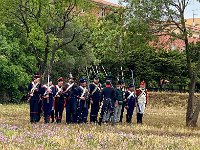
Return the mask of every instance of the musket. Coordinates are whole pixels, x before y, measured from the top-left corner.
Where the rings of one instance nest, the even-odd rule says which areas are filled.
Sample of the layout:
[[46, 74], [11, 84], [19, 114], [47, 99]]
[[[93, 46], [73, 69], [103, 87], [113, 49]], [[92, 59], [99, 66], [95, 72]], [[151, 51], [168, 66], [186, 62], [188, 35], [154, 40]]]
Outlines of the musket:
[[50, 74], [49, 76], [50, 72], [50, 63], [48, 69], [47, 82], [47, 87], [46, 91], [44, 95], [45, 95], [49, 96], [47, 98], [47, 103], [49, 103], [49, 99], [50, 87], [49, 83], [50, 81]]
[[90, 81], [88, 69], [86, 65], [86, 71], [88, 83], [87, 85], [88, 87], [88, 92], [89, 90]]
[[[47, 82], [47, 90], [50, 90], [49, 81], [50, 79], [49, 72], [48, 70], [48, 75], [47, 80], [48, 84]], [[48, 96], [47, 99], [47, 103], [49, 103], [49, 91], [47, 92]]]
[[[87, 87], [88, 97], [89, 99], [90, 89], [90, 83], [89, 72], [87, 66], [86, 67], [86, 71], [87, 77], [88, 82], [87, 83]], [[87, 103], [86, 104], [86, 99], [85, 102], [84, 107], [86, 107]]]
[[119, 72], [117, 76], [117, 81], [119, 81]]
[[94, 73], [95, 75], [96, 73], [94, 69], [93, 65], [92, 64], [92, 69]]
[[98, 70], [98, 66], [96, 66], [96, 73], [98, 74], [99, 73]]
[[103, 66], [102, 64], [102, 68], [106, 76], [108, 76], [108, 75], [104, 67]]
[[136, 97], [135, 84], [135, 80], [133, 76], [133, 70], [131, 70], [132, 82], [132, 83], [134, 86], [134, 99]]
[[121, 67], [121, 74], [123, 81], [124, 79], [124, 75], [122, 65]]

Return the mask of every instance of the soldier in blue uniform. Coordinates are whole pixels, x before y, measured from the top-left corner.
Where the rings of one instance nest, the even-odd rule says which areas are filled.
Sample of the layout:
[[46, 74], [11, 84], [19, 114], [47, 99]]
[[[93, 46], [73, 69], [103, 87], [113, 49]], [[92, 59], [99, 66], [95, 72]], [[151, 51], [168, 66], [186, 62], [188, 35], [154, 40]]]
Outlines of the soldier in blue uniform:
[[54, 95], [55, 103], [54, 101], [55, 105], [55, 118], [57, 123], [61, 123], [63, 113], [64, 107], [64, 103], [66, 102], [64, 102], [63, 87], [63, 82], [64, 80], [61, 76], [57, 81], [58, 83], [55, 87], [55, 97]]
[[136, 94], [134, 90], [134, 86], [135, 85], [131, 84], [130, 83], [128, 91], [125, 93], [125, 98], [127, 102], [126, 105], [127, 112], [126, 117], [126, 121], [127, 123], [131, 123], [133, 113], [136, 101], [136, 97], [135, 93]]
[[87, 80], [85, 78], [81, 78], [80, 81], [80, 85], [78, 89], [79, 94], [78, 99], [79, 97], [78, 102], [78, 123], [87, 123], [88, 109], [88, 104], [89, 92], [87, 88]]
[[77, 121], [77, 103], [78, 91], [78, 87], [76, 83], [75, 82], [74, 77], [70, 74], [68, 82], [66, 86], [66, 91], [65, 89], [66, 97], [66, 122], [67, 124], [72, 123], [76, 123]]
[[50, 81], [50, 82], [44, 85], [43, 84], [42, 91], [42, 95], [43, 105], [44, 117], [44, 121], [45, 123], [49, 123], [52, 109], [53, 105], [53, 98], [55, 94], [55, 90], [53, 84], [52, 86], [52, 81]]
[[101, 89], [99, 81], [99, 77], [96, 75], [94, 75], [93, 78], [93, 83], [89, 85], [90, 97], [91, 109], [90, 116], [90, 120], [91, 124], [93, 121], [93, 123], [97, 122], [97, 118], [99, 110], [100, 104]]
[[102, 107], [100, 116], [99, 121], [99, 125], [101, 125], [104, 114], [108, 112], [110, 113], [110, 116], [112, 124], [114, 124], [114, 105], [116, 101], [115, 89], [113, 88], [111, 84], [111, 80], [109, 79], [107, 79], [106, 82], [106, 86], [107, 87], [103, 88], [101, 95], [100, 101], [103, 101], [103, 105]]
[[33, 123], [39, 122], [40, 118], [40, 99], [41, 91], [40, 76], [38, 75], [34, 75], [34, 79], [33, 79], [32, 83], [29, 84], [28, 89], [28, 93], [29, 97], [28, 102], [30, 102], [30, 122]]

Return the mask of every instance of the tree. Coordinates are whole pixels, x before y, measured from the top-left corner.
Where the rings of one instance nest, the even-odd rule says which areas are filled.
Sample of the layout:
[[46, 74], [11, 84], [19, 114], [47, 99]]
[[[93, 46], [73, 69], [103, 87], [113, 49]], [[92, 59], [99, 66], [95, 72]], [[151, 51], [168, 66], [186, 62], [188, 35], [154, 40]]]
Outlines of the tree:
[[[153, 36], [149, 35], [146, 31], [150, 27], [144, 22], [136, 19], [130, 18], [126, 18], [125, 12], [125, 8], [119, 8], [115, 11], [118, 13], [111, 13], [104, 18], [101, 19], [97, 22], [91, 28], [90, 44], [95, 55], [98, 60], [96, 64], [104, 65], [107, 71], [112, 72], [112, 75], [119, 78], [122, 78], [121, 73], [121, 65], [124, 71], [125, 76], [129, 78], [131, 77], [131, 73], [129, 69], [134, 69], [134, 76], [141, 76], [140, 71], [139, 72], [140, 67], [134, 66], [135, 61], [133, 65], [133, 60], [137, 60], [139, 62], [137, 55], [147, 53], [153, 49], [148, 45]], [[151, 64], [147, 62], [150, 69]], [[141, 63], [137, 63], [137, 66], [140, 64]]]
[[0, 85], [0, 92], [1, 90], [0, 97], [2, 98], [0, 101], [3, 102], [19, 102], [22, 95], [21, 90], [23, 93], [23, 89], [19, 90], [21, 88], [25, 86], [26, 85], [29, 78], [29, 74], [28, 73], [30, 69], [33, 70], [37, 68], [32, 63], [30, 63], [34, 61], [34, 57], [27, 55], [22, 51], [20, 50], [22, 49], [24, 45], [20, 42], [19, 35], [15, 27], [10, 28], [6, 28], [6, 26], [2, 24], [0, 24], [0, 60], [1, 58], [0, 68], [1, 72], [0, 77], [1, 78]]
[[173, 89], [173, 85], [178, 85], [179, 87], [179, 89], [181, 92], [187, 83], [188, 76], [187, 75], [187, 68], [184, 62], [186, 61], [186, 59], [184, 53], [181, 53], [177, 50], [166, 52], [166, 50], [160, 50], [156, 52], [156, 55], [153, 60], [152, 63], [153, 64], [155, 68], [154, 72], [156, 76], [155, 77], [161, 90], [164, 90], [162, 89], [163, 83], [162, 85], [161, 80], [168, 80], [170, 84], [172, 87]]
[[177, 38], [183, 40], [185, 44], [185, 49], [186, 61], [188, 73], [190, 79], [189, 88], [189, 95], [187, 104], [186, 123], [187, 126], [196, 126], [197, 121], [200, 109], [200, 101], [196, 107], [195, 107], [194, 103], [194, 99], [195, 85], [198, 77], [200, 66], [200, 61], [193, 62], [193, 59], [191, 55], [191, 48], [190, 50], [188, 39], [189, 31], [186, 26], [184, 16], [185, 10], [190, 1], [191, 0], [177, 0], [179, 1], [171, 0], [157, 0], [151, 1], [147, 0], [147, 1], [132, 0], [130, 3], [130, 11], [133, 15], [135, 17], [145, 21], [152, 26], [151, 34], [164, 35], [169, 35], [173, 37], [173, 38]]
[[19, 26], [24, 29], [24, 36], [26, 36], [25, 41], [23, 41], [27, 43], [27, 52], [30, 51], [34, 54], [36, 60], [39, 66], [39, 73], [46, 77], [48, 71], [51, 72], [51, 69], [55, 61], [56, 54], [58, 50], [62, 49], [62, 48], [70, 43], [74, 40], [77, 33], [76, 28], [74, 28], [75, 25], [72, 20], [77, 16], [79, 12], [74, 10], [79, 7], [77, 6], [80, 4], [86, 3], [86, 1], [78, 0], [80, 1], [72, 0], [35, 0], [31, 1], [27, 0], [9, 0], [11, 1], [4, 0], [0, 0], [1, 4], [1, 17], [4, 22], [14, 23], [14, 24]]
[[[34, 73], [38, 72], [43, 75], [43, 82], [46, 82], [47, 73], [50, 69], [52, 80], [56, 80], [59, 76], [67, 77], [69, 72], [74, 72], [78, 76], [84, 71], [85, 73], [85, 66], [95, 59], [91, 50], [86, 43], [89, 39], [84, 35], [87, 31], [81, 22], [83, 19], [79, 14], [79, 7], [89, 9], [88, 2], [84, 0], [75, 1], [77, 0], [35, 0], [31, 1], [27, 0], [15, 0], [8, 1], [4, 0], [0, 0], [1, 4], [0, 8], [0, 16], [2, 23], [0, 27], [1, 36], [0, 51], [0, 55], [3, 59], [0, 66], [2, 70], [0, 86], [3, 87], [2, 94], [5, 95], [3, 99], [7, 102], [14, 99], [20, 102], [20, 97], [25, 93], [27, 85]], [[5, 80], [10, 78], [11, 75], [16, 80]]]

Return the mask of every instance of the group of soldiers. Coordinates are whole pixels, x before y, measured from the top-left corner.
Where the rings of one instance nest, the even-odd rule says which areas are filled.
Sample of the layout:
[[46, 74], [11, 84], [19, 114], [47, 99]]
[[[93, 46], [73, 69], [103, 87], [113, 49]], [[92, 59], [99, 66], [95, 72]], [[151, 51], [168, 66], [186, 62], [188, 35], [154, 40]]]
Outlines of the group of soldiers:
[[102, 89], [98, 75], [93, 75], [93, 81], [90, 85], [87, 79], [83, 77], [78, 81], [80, 82], [75, 82], [75, 78], [70, 74], [70, 75], [65, 83], [62, 77], [57, 78], [57, 85], [53, 85], [52, 81], [48, 81], [45, 85], [41, 85], [40, 80], [40, 76], [36, 74], [33, 79], [28, 88], [29, 101], [30, 105], [30, 122], [33, 123], [39, 122], [43, 111], [44, 121], [46, 123], [57, 121], [55, 122], [59, 124], [62, 120], [63, 113], [64, 107], [66, 110], [66, 124], [75, 123], [88, 123], [88, 115], [90, 111], [90, 123], [97, 123], [100, 125], [103, 123], [111, 122], [112, 124], [122, 122], [123, 116], [126, 109], [126, 122], [131, 123], [134, 110], [136, 106], [137, 118], [137, 123], [142, 125], [142, 120], [146, 104], [147, 104], [148, 100], [147, 90], [146, 90], [144, 81], [141, 82], [139, 88], [135, 90], [135, 86], [132, 82], [127, 88], [123, 80], [117, 81], [114, 86], [109, 78], [106, 79], [105, 85]]

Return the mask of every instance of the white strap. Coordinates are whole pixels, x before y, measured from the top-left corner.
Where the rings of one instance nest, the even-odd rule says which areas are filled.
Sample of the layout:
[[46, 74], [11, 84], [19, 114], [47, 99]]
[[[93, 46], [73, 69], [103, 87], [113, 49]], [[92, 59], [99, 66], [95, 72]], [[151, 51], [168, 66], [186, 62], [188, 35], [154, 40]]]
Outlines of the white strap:
[[93, 95], [96, 91], [98, 88], [99, 92], [101, 90], [98, 84], [97, 86], [95, 83], [93, 83], [95, 87], [95, 88], [92, 92], [91, 94]]
[[66, 90], [66, 93], [74, 84], [73, 82], [71, 85], [70, 83]]
[[138, 89], [141, 91], [140, 96], [139, 94], [138, 99], [140, 99], [142, 95], [146, 96], [146, 89], [140, 89], [142, 88]]
[[48, 93], [50, 93], [52, 92], [51, 88], [54, 86], [52, 85], [48, 87], [48, 85], [44, 85], [42, 86], [46, 88], [46, 90], [44, 94], [45, 96], [47, 94], [47, 90], [48, 89], [51, 91], [49, 92]]
[[33, 86], [30, 92], [33, 93], [34, 92], [36, 88], [39, 83], [38, 81], [36, 84], [33, 82], [32, 83]]
[[82, 92], [81, 96], [82, 98], [85, 94], [87, 89], [86, 88], [85, 86], [84, 89], [81, 85], [80, 87], [83, 91], [83, 94]]
[[60, 88], [57, 84], [56, 87], [58, 90], [56, 94], [56, 96], [61, 92], [62, 88], [63, 87]]
[[129, 91], [128, 92], [130, 93], [128, 97], [126, 98], [129, 99], [133, 96], [135, 95], [134, 90], [133, 92]]

